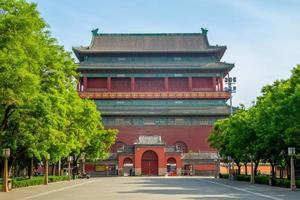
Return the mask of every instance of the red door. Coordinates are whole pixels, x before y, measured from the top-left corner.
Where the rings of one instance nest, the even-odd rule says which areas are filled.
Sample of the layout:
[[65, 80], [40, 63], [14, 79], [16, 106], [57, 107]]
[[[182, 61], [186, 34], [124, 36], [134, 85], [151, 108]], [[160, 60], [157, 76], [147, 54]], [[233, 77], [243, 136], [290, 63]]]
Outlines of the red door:
[[158, 158], [155, 152], [151, 151], [145, 151], [142, 157], [142, 175], [153, 176], [158, 175]]

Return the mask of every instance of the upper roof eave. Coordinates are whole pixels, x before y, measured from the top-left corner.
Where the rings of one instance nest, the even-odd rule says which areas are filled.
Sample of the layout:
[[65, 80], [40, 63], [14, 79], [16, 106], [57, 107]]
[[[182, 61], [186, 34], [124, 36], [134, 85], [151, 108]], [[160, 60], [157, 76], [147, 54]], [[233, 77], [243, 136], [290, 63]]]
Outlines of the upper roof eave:
[[226, 50], [226, 46], [217, 46], [219, 47], [214, 47], [203, 50], [138, 50], [140, 51], [134, 50], [109, 50], [93, 50], [86, 48], [81, 48], [73, 47], [73, 51], [75, 51], [79, 53], [85, 53], [89, 54], [102, 53], [208, 53], [213, 52], [224, 51]]
[[216, 62], [218, 63], [206, 64], [196, 64], [182, 63], [174, 64], [176, 63], [164, 64], [130, 64], [132, 63], [124, 64], [100, 64], [102, 65], [96, 64], [80, 64], [78, 68], [78, 70], [97, 70], [114, 69], [118, 70], [131, 69], [129, 70], [138, 69], [176, 69], [181, 70], [185, 69], [206, 70], [219, 70], [217, 69], [231, 70], [234, 66], [234, 64], [222, 62]]
[[176, 51], [168, 50], [160, 51], [162, 50], [152, 51], [145, 51], [147, 50], [141, 51], [132, 50], [116, 51], [110, 51], [96, 50], [92, 50], [86, 47], [85, 48], [79, 47], [74, 47], [72, 48], [75, 54], [79, 61], [83, 61], [83, 57], [86, 55], [105, 54], [128, 54], [132, 53], [137, 54], [142, 54], [146, 53], [148, 54], [163, 53], [174, 54], [179, 53], [179, 54], [183, 53], [186, 54], [190, 53], [201, 54], [213, 53], [217, 54], [218, 60], [220, 60], [224, 54], [227, 48], [226, 46], [216, 46], [218, 47], [214, 47], [203, 50], [186, 50]]

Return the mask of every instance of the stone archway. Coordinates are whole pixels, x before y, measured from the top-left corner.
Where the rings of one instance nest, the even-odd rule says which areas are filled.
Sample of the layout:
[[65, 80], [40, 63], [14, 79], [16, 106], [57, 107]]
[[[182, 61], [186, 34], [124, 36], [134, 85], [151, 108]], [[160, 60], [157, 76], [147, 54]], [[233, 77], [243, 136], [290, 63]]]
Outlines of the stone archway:
[[167, 160], [167, 171], [168, 175], [169, 175], [173, 176], [177, 174], [177, 163], [175, 158], [171, 157]]
[[156, 153], [154, 151], [148, 150], [149, 151], [145, 151], [142, 156], [142, 175], [153, 176], [157, 176], [158, 174], [158, 157]]
[[177, 141], [174, 145], [180, 149], [183, 153], [187, 153], [188, 151], [188, 147], [185, 142], [181, 141]]
[[124, 159], [123, 162], [123, 172], [124, 176], [132, 176], [133, 174], [133, 167], [134, 169], [133, 160], [130, 158], [128, 157]]

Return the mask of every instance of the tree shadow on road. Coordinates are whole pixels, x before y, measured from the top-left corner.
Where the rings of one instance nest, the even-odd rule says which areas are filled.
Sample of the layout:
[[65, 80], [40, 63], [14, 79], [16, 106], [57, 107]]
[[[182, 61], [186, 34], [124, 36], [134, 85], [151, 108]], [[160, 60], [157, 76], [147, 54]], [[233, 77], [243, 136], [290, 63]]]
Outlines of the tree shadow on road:
[[247, 194], [243, 194], [237, 191], [229, 191], [225, 188], [210, 184], [200, 179], [182, 178], [174, 178], [176, 177], [168, 178], [149, 178], [147, 177], [141, 181], [137, 180], [136, 182], [127, 182], [123, 184], [128, 184], [137, 185], [136, 189], [128, 191], [123, 191], [118, 193], [127, 194], [144, 194], [146, 195], [153, 194], [165, 196], [172, 195], [176, 195], [177, 198], [181, 196], [181, 199], [192, 199], [196, 200], [203, 199], [220, 199], [218, 200], [227, 199], [242, 199], [247, 196]]

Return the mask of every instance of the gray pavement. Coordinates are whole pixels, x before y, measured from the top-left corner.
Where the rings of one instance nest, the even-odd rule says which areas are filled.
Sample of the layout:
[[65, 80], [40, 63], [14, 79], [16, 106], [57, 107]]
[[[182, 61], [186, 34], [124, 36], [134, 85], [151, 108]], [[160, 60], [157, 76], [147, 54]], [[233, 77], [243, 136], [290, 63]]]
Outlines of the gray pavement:
[[82, 200], [169, 200], [180, 200], [178, 199], [195, 200], [206, 199], [213, 200], [217, 199], [224, 200], [232, 199], [259, 200], [264, 200], [268, 199], [277, 200], [300, 200], [300, 191], [292, 192], [288, 189], [256, 184], [252, 185], [248, 183], [234, 181], [230, 182], [222, 179], [216, 180], [211, 178], [195, 177], [104, 177], [102, 178], [94, 178], [87, 180], [78, 180], [67, 182], [52, 183], [47, 186], [36, 186], [25, 188], [15, 189], [8, 193], [0, 192], [0, 200]]

